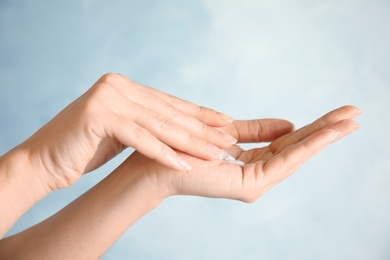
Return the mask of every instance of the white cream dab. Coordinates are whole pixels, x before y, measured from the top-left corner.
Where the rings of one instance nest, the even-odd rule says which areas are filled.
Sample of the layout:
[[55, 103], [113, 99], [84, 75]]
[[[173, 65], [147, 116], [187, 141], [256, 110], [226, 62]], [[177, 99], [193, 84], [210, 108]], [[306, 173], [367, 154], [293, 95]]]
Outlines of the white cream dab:
[[232, 156], [231, 155], [224, 151], [219, 157], [219, 159], [229, 163], [238, 165], [243, 166], [245, 165], [245, 163], [239, 160], [237, 160]]

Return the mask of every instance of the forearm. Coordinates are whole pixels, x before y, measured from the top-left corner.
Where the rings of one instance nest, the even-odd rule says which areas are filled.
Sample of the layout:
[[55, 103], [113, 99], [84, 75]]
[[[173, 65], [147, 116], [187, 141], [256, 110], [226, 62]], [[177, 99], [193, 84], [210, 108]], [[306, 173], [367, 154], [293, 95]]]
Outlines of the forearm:
[[29, 159], [28, 153], [21, 148], [17, 147], [1, 157], [0, 158], [0, 238], [2, 238], [5, 234], [26, 211], [37, 202], [49, 193], [49, 191], [45, 190], [40, 180], [38, 171], [33, 168]]
[[106, 178], [90, 190], [53, 216], [27, 230], [12, 237], [5, 239], [0, 247], [0, 258], [24, 259], [28, 258], [33, 259], [95, 259], [102, 255], [133, 223], [160, 203], [164, 197], [152, 182], [142, 174], [133, 173], [126, 161]]

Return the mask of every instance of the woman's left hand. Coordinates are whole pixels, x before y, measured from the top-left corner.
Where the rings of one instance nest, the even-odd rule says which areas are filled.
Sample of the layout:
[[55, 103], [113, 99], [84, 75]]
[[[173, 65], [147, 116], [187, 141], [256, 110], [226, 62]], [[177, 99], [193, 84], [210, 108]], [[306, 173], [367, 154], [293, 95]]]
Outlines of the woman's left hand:
[[301, 165], [330, 144], [340, 139], [358, 128], [358, 124], [351, 119], [361, 112], [354, 106], [345, 106], [330, 112], [307, 126], [292, 132], [293, 125], [287, 121], [276, 119], [265, 119], [245, 121], [236, 121], [222, 129], [242, 142], [272, 142], [267, 146], [246, 151], [235, 144], [226, 151], [239, 160], [245, 162], [244, 167], [222, 161], [206, 161], [183, 154], [193, 167], [191, 171], [181, 172], [171, 170], [155, 162], [136, 152], [129, 157], [125, 164], [130, 163], [131, 167], [129, 170], [137, 169], [136, 172], [147, 175], [149, 180], [153, 180], [163, 197], [174, 195], [191, 195], [235, 199], [247, 202], [254, 202], [273, 186], [285, 179], [297, 170]]

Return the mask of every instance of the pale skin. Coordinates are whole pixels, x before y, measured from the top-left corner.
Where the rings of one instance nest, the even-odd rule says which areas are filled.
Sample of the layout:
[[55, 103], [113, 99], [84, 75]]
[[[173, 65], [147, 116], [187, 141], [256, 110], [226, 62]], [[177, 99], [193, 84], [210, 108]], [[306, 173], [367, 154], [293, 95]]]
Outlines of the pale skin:
[[98, 168], [127, 147], [133, 147], [143, 154], [170, 168], [181, 171], [192, 168], [178, 151], [206, 160], [215, 160], [223, 150], [235, 143], [237, 139], [215, 128], [224, 126], [233, 121], [230, 117], [214, 110], [199, 106], [134, 82], [121, 75], [111, 73], [103, 76], [84, 94], [73, 102], [27, 140], [0, 158], [0, 209], [8, 209], [1, 212], [0, 237], [4, 235], [20, 216], [30, 207], [53, 190], [69, 187], [84, 174]]
[[[163, 164], [154, 157], [140, 151], [136, 151], [105, 179], [59, 212], [46, 220], [20, 233], [0, 241], [0, 258], [29, 259], [97, 259], [136, 221], [145, 214], [156, 207], [165, 199], [174, 195], [190, 195], [241, 200], [245, 202], [255, 202], [269, 189], [295, 172], [302, 164], [333, 142], [337, 141], [358, 128], [358, 124], [353, 119], [361, 112], [355, 106], [345, 106], [331, 112], [303, 128], [293, 131], [293, 125], [288, 121], [277, 119], [267, 119], [227, 122], [222, 122], [218, 125], [211, 125], [218, 133], [223, 132], [242, 143], [249, 142], [253, 143], [272, 142], [267, 146], [247, 151], [242, 150], [238, 145], [213, 143], [217, 148], [226, 149], [232, 156], [246, 163], [243, 167], [231, 164], [192, 152], [180, 150], [180, 145], [175, 146], [165, 141], [167, 146], [190, 166], [183, 170], [168, 163]], [[50, 193], [54, 188], [41, 180], [46, 180], [50, 183], [58, 183], [47, 177], [43, 178], [31, 173], [39, 163], [33, 164], [27, 155], [28, 149], [22, 145], [9, 154], [1, 158], [2, 174], [8, 178], [2, 178], [1, 192], [7, 191], [7, 184], [19, 185], [24, 182], [12, 177], [10, 173], [18, 172], [17, 176], [24, 176], [29, 182], [29, 191], [27, 196], [20, 196], [17, 191], [13, 201], [25, 200], [24, 204], [28, 205]], [[0, 199], [2, 208], [14, 208]], [[91, 169], [100, 166], [104, 160], [95, 164]], [[2, 227], [4, 234], [11, 225]], [[90, 157], [83, 165], [91, 165]], [[198, 139], [207, 140], [200, 133]], [[21, 188], [28, 187], [25, 183]], [[214, 116], [219, 114], [211, 112]], [[80, 171], [79, 176], [85, 171]], [[50, 172], [46, 174], [52, 177]]]

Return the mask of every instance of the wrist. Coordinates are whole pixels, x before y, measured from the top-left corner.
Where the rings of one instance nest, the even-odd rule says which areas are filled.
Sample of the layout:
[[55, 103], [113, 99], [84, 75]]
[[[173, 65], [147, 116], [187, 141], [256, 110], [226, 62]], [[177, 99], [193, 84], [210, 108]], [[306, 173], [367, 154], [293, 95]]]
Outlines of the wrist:
[[150, 201], [157, 206], [159, 204], [169, 196], [173, 195], [171, 186], [172, 184], [172, 170], [164, 166], [141, 154], [136, 151], [122, 163], [123, 164], [114, 171], [120, 174], [129, 174], [133, 176], [132, 178], [123, 176], [122, 180], [127, 178], [128, 180], [133, 182], [137, 182], [139, 187], [147, 193], [146, 197]]
[[15, 185], [12, 189], [21, 191], [27, 196], [36, 202], [42, 198], [52, 192], [44, 186], [40, 175], [39, 174], [39, 169], [34, 168], [33, 164], [31, 162], [29, 154], [26, 150], [18, 146], [7, 153], [0, 157], [0, 178], [4, 179], [7, 183]]
[[41, 199], [47, 195], [50, 191], [45, 190], [39, 177], [36, 173], [32, 166], [27, 152], [19, 147], [17, 147], [0, 157], [0, 206], [3, 210], [0, 214], [1, 223], [0, 224], [0, 237], [16, 222], [18, 218], [22, 216], [28, 209]]

